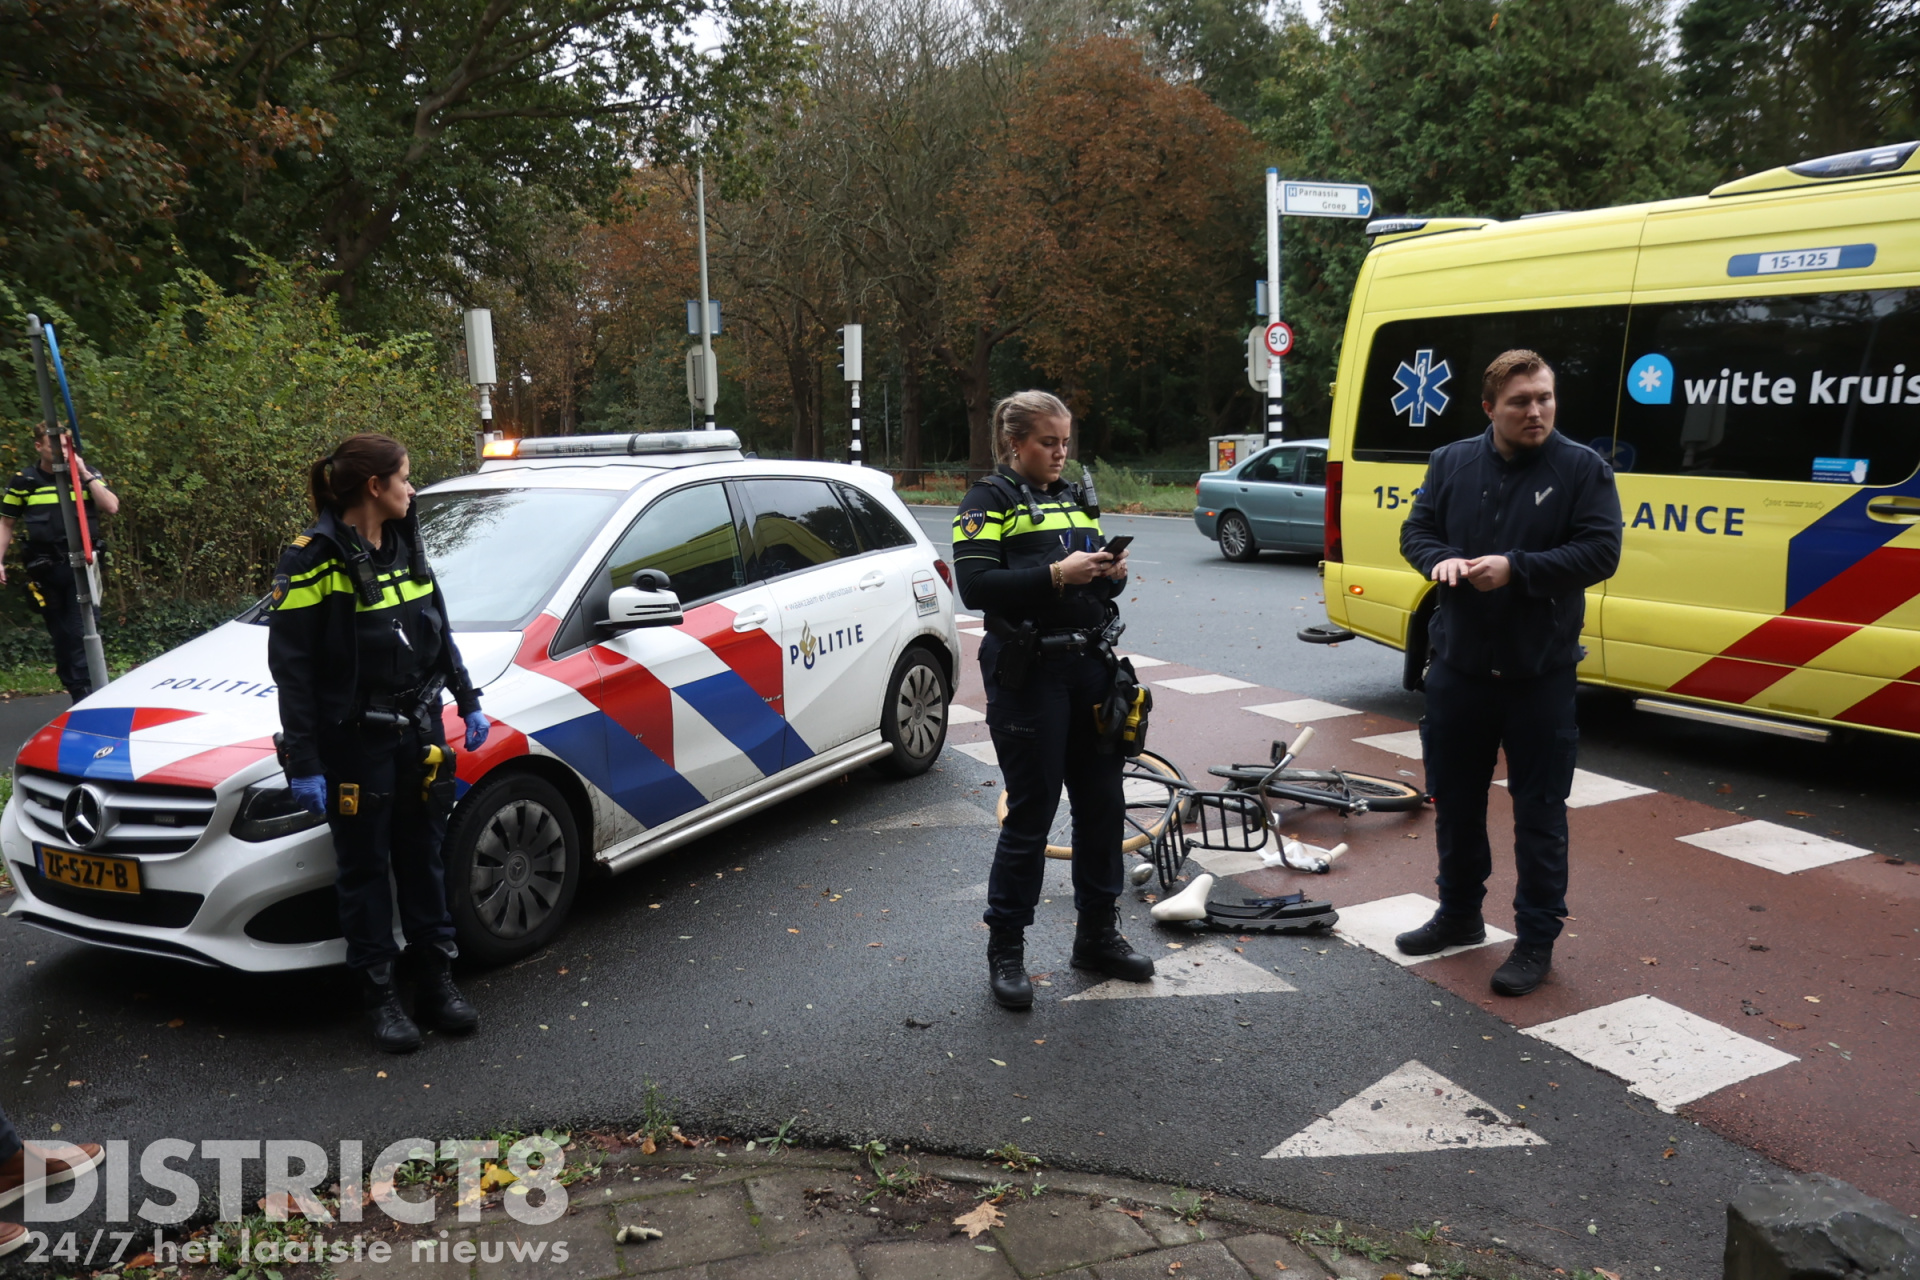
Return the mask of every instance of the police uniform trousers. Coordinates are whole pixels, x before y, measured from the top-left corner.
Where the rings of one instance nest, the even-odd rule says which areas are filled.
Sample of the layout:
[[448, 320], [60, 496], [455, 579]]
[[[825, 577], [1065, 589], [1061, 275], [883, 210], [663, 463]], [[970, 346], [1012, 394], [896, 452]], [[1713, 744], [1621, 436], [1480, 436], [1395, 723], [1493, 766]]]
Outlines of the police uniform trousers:
[[1111, 675], [1100, 656], [1085, 652], [1035, 657], [1022, 690], [1003, 689], [992, 675], [1002, 641], [990, 632], [983, 639], [979, 656], [988, 700], [987, 721], [1008, 796], [1008, 813], [1000, 831], [988, 884], [986, 923], [995, 928], [1023, 929], [1032, 923], [1043, 885], [1046, 847], [1064, 782], [1072, 809], [1072, 874], [1075, 906], [1082, 911], [1107, 909], [1122, 891], [1124, 810], [1121, 754], [1100, 751], [1093, 710], [1111, 691]]
[[[424, 754], [428, 742], [445, 747], [438, 726], [430, 739], [411, 725], [404, 729], [346, 726], [323, 736], [319, 745], [328, 791], [328, 819], [336, 853], [336, 887], [349, 968], [362, 969], [397, 958], [392, 911], [397, 898], [402, 932], [408, 944], [417, 946], [455, 937], [447, 900], [442, 847], [453, 797], [453, 755], [440, 767], [440, 779], [423, 800]], [[340, 784], [359, 785], [357, 813], [341, 813]]]
[[[76, 701], [87, 695], [91, 687], [91, 677], [87, 666], [81, 609], [73, 570], [61, 554], [60, 558], [31, 558], [27, 565], [28, 578], [39, 594], [42, 613], [52, 641], [58, 677], [62, 685]], [[100, 617], [97, 605], [94, 609], [96, 628]]]
[[1575, 715], [1576, 667], [1570, 666], [1526, 679], [1473, 678], [1435, 659], [1426, 679], [1426, 713], [1420, 723], [1427, 789], [1434, 796], [1439, 865], [1440, 914], [1469, 918], [1479, 916], [1491, 867], [1486, 805], [1499, 748], [1505, 747], [1513, 815], [1517, 886], [1513, 904], [1517, 939], [1527, 943], [1551, 943], [1559, 934], [1567, 912], [1568, 836], [1566, 801], [1571, 789], [1579, 734]]

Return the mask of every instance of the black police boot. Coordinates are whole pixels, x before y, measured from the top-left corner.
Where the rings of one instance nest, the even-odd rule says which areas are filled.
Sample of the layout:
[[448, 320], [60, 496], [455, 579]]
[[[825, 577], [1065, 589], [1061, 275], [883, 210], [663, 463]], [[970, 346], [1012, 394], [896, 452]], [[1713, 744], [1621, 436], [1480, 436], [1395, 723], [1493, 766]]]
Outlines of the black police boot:
[[1490, 980], [1490, 986], [1498, 994], [1515, 997], [1530, 993], [1540, 985], [1551, 969], [1552, 943], [1537, 943], [1519, 942], [1514, 947], [1507, 960], [1495, 971]]
[[987, 950], [992, 997], [1005, 1009], [1029, 1009], [1033, 1002], [1033, 988], [1025, 966], [1023, 929], [993, 928]]
[[397, 1054], [413, 1052], [422, 1044], [420, 1030], [403, 1008], [396, 985], [393, 962], [380, 962], [361, 971], [364, 1006], [377, 1048], [385, 1052]]
[[443, 941], [423, 946], [409, 946], [407, 954], [416, 975], [416, 1018], [419, 1024], [429, 1029], [456, 1034], [467, 1034], [477, 1029], [479, 1018], [477, 1010], [455, 986], [450, 973], [451, 961], [458, 956], [457, 948], [452, 941]]
[[1079, 915], [1070, 963], [1076, 967], [1090, 969], [1110, 977], [1133, 982], [1147, 982], [1155, 975], [1155, 966], [1151, 958], [1134, 951], [1118, 928], [1119, 911], [1117, 905], [1101, 908], [1090, 908]]
[[1470, 917], [1448, 916], [1436, 913], [1427, 923], [1414, 930], [1399, 934], [1395, 939], [1395, 946], [1402, 954], [1418, 956], [1431, 955], [1450, 947], [1478, 945], [1486, 941], [1484, 923], [1478, 914]]

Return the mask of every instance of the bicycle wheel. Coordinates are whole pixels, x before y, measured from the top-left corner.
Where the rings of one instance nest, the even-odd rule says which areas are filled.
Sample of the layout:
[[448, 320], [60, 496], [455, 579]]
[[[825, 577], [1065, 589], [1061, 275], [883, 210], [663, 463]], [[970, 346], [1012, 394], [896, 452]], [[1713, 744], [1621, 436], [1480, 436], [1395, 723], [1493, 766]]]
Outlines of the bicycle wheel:
[[1289, 771], [1266, 785], [1265, 792], [1270, 797], [1349, 812], [1357, 808], [1356, 801], [1364, 802], [1367, 812], [1408, 812], [1421, 808], [1426, 800], [1423, 792], [1403, 782], [1356, 773]]
[[[1124, 830], [1121, 852], [1138, 852], [1146, 847], [1167, 829], [1176, 809], [1185, 810], [1177, 798], [1188, 781], [1178, 766], [1154, 753], [1145, 751], [1127, 760], [1123, 766]], [[1071, 859], [1071, 817], [1067, 805], [1061, 804], [1045, 851], [1048, 858]], [[996, 819], [1004, 825], [1008, 808], [1007, 794], [1003, 789], [996, 802]]]

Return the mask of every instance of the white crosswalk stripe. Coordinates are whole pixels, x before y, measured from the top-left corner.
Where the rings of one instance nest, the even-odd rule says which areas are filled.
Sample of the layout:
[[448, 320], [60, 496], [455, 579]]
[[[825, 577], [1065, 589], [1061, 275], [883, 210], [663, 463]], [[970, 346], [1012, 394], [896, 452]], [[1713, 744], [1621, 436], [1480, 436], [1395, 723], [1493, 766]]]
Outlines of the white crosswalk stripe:
[[1783, 874], [1789, 874], [1865, 856], [1870, 851], [1808, 832], [1762, 820], [1757, 820], [1677, 838], [1682, 842]]
[[1514, 939], [1514, 935], [1491, 925], [1485, 926], [1486, 942], [1467, 946], [1449, 948], [1429, 956], [1410, 956], [1400, 952], [1394, 944], [1395, 936], [1426, 923], [1438, 908], [1437, 901], [1419, 894], [1409, 893], [1340, 909], [1340, 920], [1333, 932], [1351, 944], [1366, 947], [1403, 966], [1411, 966], [1428, 960]]
[[1522, 1030], [1523, 1034], [1540, 1039], [1629, 1082], [1632, 1090], [1668, 1112], [1728, 1086], [1799, 1060], [1794, 1056], [1655, 997], [1642, 994]]

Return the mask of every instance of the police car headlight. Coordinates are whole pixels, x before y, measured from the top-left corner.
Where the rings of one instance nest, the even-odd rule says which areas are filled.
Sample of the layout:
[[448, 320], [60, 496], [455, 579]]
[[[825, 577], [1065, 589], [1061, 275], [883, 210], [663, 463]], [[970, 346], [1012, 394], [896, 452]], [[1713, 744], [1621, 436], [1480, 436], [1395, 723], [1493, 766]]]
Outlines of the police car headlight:
[[232, 827], [233, 836], [243, 841], [262, 842], [286, 836], [324, 824], [325, 818], [301, 807], [286, 786], [257, 785], [246, 789]]

